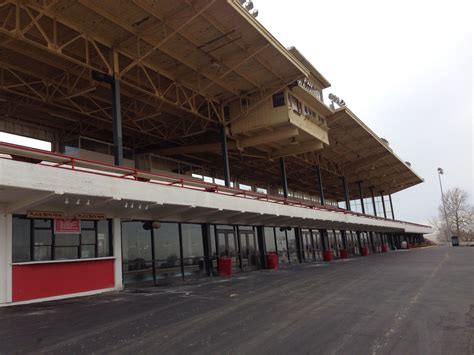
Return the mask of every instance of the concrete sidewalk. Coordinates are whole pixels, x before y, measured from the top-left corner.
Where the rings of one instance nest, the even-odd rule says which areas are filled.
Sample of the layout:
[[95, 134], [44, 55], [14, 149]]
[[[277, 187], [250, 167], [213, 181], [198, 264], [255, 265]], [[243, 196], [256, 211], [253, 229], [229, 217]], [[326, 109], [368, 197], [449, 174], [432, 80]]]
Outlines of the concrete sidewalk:
[[39, 304], [4, 308], [0, 309], [0, 354], [23, 353], [169, 353], [232, 354], [253, 353], [276, 354], [322, 353], [335, 354], [474, 354], [474, 248], [435, 247], [352, 259], [329, 264], [310, 264], [282, 269], [277, 272], [265, 271], [239, 274], [230, 279], [207, 279], [201, 282], [165, 288], [154, 288]]

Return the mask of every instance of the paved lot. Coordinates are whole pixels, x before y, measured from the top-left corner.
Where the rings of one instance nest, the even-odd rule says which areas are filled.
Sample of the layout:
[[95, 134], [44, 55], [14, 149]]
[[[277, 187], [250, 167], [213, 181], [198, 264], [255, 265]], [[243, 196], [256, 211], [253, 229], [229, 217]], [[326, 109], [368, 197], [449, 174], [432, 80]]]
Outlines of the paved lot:
[[321, 353], [336, 354], [474, 354], [474, 248], [439, 247], [397, 252], [323, 265], [317, 264], [301, 266], [273, 272], [265, 271], [243, 274], [228, 280], [212, 279], [200, 284], [153, 289], [139, 293], [117, 293], [78, 299], [24, 306], [0, 308], [0, 354], [23, 353], [178, 353], [225, 354], [229, 353], [288, 354]]

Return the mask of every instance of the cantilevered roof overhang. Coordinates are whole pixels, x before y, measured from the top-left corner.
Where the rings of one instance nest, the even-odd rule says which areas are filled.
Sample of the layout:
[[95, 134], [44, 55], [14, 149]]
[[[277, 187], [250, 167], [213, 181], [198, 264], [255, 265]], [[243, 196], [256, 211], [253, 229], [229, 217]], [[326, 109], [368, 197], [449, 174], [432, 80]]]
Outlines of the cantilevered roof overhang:
[[336, 110], [333, 114], [327, 117], [330, 145], [320, 152], [322, 157], [338, 162], [350, 185], [350, 189], [358, 195], [358, 182], [361, 181], [364, 195], [369, 196], [371, 187], [376, 193], [391, 194], [423, 182], [423, 179], [414, 172], [409, 165], [396, 155], [390, 147], [388, 142], [379, 137], [361, 120], [348, 108], [344, 107]]
[[0, 41], [3, 47], [0, 56], [1, 97], [20, 110], [22, 118], [56, 129], [71, 128], [71, 122], [78, 126], [83, 122], [92, 129], [81, 132], [103, 140], [107, 135], [106, 126], [111, 120], [110, 94], [104, 85], [91, 80], [91, 70], [113, 74], [121, 80], [125, 139], [138, 138], [142, 145], [164, 141], [175, 142], [183, 137], [190, 137], [201, 134], [212, 128], [209, 123], [223, 121], [222, 113], [218, 104], [238, 98], [242, 94], [255, 91], [273, 91], [309, 74], [309, 70], [297, 60], [235, 0], [156, 1], [148, 0], [117, 1], [113, 0], [77, 0], [13, 1], [3, 1], [0, 7]]

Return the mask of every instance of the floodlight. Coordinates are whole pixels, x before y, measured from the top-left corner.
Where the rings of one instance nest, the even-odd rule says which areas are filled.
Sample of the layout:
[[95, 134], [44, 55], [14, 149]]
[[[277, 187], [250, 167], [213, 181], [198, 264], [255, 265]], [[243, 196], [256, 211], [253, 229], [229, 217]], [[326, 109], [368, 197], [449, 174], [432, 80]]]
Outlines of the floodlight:
[[251, 1], [246, 1], [248, 2], [244, 3], [243, 7], [248, 11], [252, 10], [254, 7], [253, 2]]

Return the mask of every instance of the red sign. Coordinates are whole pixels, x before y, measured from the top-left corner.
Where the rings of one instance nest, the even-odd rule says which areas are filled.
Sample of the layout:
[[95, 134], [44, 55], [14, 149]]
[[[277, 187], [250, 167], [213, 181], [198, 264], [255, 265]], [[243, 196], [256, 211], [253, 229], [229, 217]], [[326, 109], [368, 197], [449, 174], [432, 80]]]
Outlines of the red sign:
[[81, 222], [79, 219], [67, 218], [58, 218], [54, 220], [54, 233], [57, 234], [80, 234], [81, 232]]

